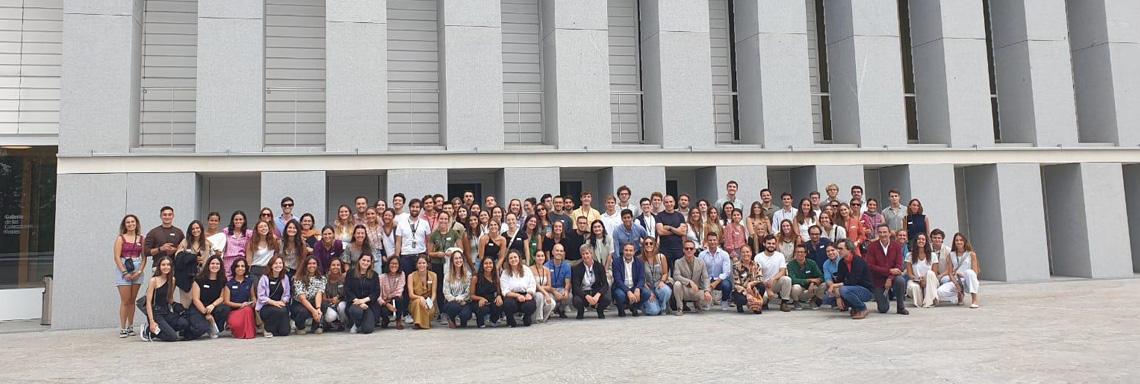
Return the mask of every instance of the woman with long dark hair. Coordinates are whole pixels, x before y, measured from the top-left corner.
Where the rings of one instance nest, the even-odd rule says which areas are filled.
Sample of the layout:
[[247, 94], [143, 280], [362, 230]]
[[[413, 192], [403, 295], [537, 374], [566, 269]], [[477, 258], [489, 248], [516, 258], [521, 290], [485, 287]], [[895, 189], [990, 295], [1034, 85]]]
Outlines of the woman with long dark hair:
[[306, 213], [301, 216], [299, 223], [300, 222], [301, 235], [304, 242], [308, 248], [312, 249], [321, 238], [321, 232], [318, 227], [316, 227], [315, 217], [310, 213]]
[[327, 272], [331, 261], [335, 259], [341, 260], [344, 252], [344, 245], [335, 235], [335, 228], [331, 225], [326, 225], [321, 231], [322, 235], [314, 247], [312, 254], [315, 259], [317, 259], [322, 273]]
[[[268, 263], [266, 272], [259, 280], [256, 291], [257, 297], [256, 308], [264, 325], [264, 337], [269, 338], [276, 336], [288, 336], [291, 331], [287, 306], [290, 300], [292, 287], [290, 279], [285, 272], [284, 261], [280, 256], [272, 256]], [[257, 224], [260, 229], [262, 227], [262, 223]]]
[[507, 252], [507, 240], [499, 230], [500, 224], [491, 220], [487, 226], [487, 231], [479, 238], [480, 250], [479, 255], [483, 258], [489, 258], [496, 262], [496, 266], [501, 266], [502, 262]]
[[194, 279], [191, 294], [193, 298], [193, 308], [188, 309], [189, 313], [190, 331], [195, 338], [208, 333], [210, 338], [217, 338], [220, 330], [224, 329], [231, 308], [224, 303], [224, 293], [226, 286], [225, 273], [222, 269], [224, 264], [219, 256], [211, 256], [206, 260], [205, 265]]
[[286, 272], [291, 275], [295, 273], [299, 267], [299, 262], [309, 256], [310, 250], [305, 243], [302, 235], [300, 223], [295, 220], [290, 220], [283, 225], [280, 250], [286, 266]]
[[327, 307], [324, 296], [327, 280], [320, 272], [318, 262], [311, 257], [306, 257], [295, 274], [293, 280], [294, 295], [290, 310], [291, 316], [298, 334], [304, 335], [307, 331], [320, 334], [324, 331], [320, 326], [322, 308]]
[[932, 247], [927, 241], [926, 234], [919, 234], [910, 247], [910, 258], [906, 260], [906, 272], [909, 277], [907, 292], [913, 299], [916, 307], [929, 308], [937, 304], [937, 298], [939, 262], [933, 255]]
[[485, 258], [480, 261], [480, 270], [472, 279], [473, 292], [472, 299], [475, 307], [477, 326], [484, 329], [488, 320], [493, 327], [498, 322], [504, 301], [499, 289], [499, 275], [493, 259]]
[[324, 310], [323, 324], [327, 327], [331, 327], [335, 326], [339, 330], [343, 330], [346, 317], [346, 299], [345, 283], [346, 275], [343, 262], [339, 259], [333, 259], [329, 265], [326, 277], [326, 287], [324, 293], [324, 298], [327, 303]]
[[145, 310], [148, 321], [148, 326], [140, 335], [144, 341], [150, 341], [156, 338], [162, 341], [177, 341], [180, 333], [187, 327], [187, 322], [181, 316], [174, 305], [174, 294], [175, 278], [173, 272], [173, 261], [168, 257], [163, 256], [156, 263], [158, 267], [154, 276], [149, 280], [148, 289], [146, 295]]
[[610, 237], [606, 229], [603, 221], [599, 219], [595, 219], [590, 225], [590, 231], [585, 240], [585, 244], [589, 245], [593, 251], [595, 261], [600, 263], [604, 266], [606, 273], [608, 282], [612, 283], [613, 277], [612, 264], [614, 260], [614, 246], [612, 237]]
[[533, 215], [527, 217], [523, 226], [523, 232], [527, 239], [525, 251], [527, 265], [536, 265], [535, 262], [536, 255], [542, 248], [542, 242], [544, 238], [541, 234], [541, 229], [539, 226], [539, 220], [537, 216]]
[[964, 293], [971, 294], [971, 303], [970, 308], [980, 308], [978, 294], [979, 286], [980, 266], [977, 255], [969, 241], [962, 233], [956, 233], [953, 238], [950, 252], [946, 261], [942, 262], [942, 275], [940, 279], [942, 285], [938, 289], [939, 300], [955, 302], [959, 305], [963, 304]]
[[246, 215], [243, 211], [237, 210], [231, 214], [230, 224], [222, 230], [226, 235], [226, 243], [223, 258], [224, 268], [227, 272], [227, 278], [234, 278], [230, 275], [235, 260], [241, 259], [245, 260], [247, 247], [249, 240], [253, 236], [253, 231], [248, 227]]
[[369, 240], [366, 225], [355, 225], [353, 232], [351, 242], [344, 247], [344, 253], [342, 257], [346, 263], [355, 265], [357, 260], [364, 254], [373, 254], [373, 248]]
[[403, 297], [403, 293], [406, 285], [406, 277], [401, 268], [399, 258], [393, 257], [388, 260], [385, 265], [385, 273], [379, 277], [380, 291], [379, 299], [381, 323], [381, 328], [387, 328], [392, 318], [394, 318], [396, 323], [396, 329], [401, 331], [404, 327], [403, 322], [403, 317], [406, 311], [406, 301]]
[[280, 252], [280, 243], [273, 231], [272, 225], [264, 221], [260, 221], [255, 224], [253, 235], [247, 245], [246, 254], [246, 259], [250, 266], [250, 272], [256, 281], [263, 275], [269, 266], [269, 262]]
[[358, 258], [354, 268], [350, 272], [345, 284], [346, 294], [345, 301], [347, 302], [346, 313], [347, 320], [345, 325], [350, 328], [350, 333], [359, 333], [368, 334], [373, 332], [375, 328], [377, 311], [380, 293], [380, 284], [378, 276], [373, 268], [373, 256], [369, 254], [364, 254]]
[[909, 201], [907, 210], [907, 214], [904, 219], [904, 228], [907, 232], [908, 236], [912, 243], [916, 240], [919, 234], [924, 234], [928, 239], [930, 236], [930, 218], [924, 214], [924, 209], [920, 200], [916, 198]]
[[797, 212], [794, 218], [795, 230], [800, 234], [801, 242], [805, 242], [810, 241], [809, 230], [810, 227], [818, 224], [818, 219], [809, 199], [803, 198], [800, 202]]
[[[231, 278], [227, 281], [226, 288], [223, 292], [223, 303], [231, 309], [227, 320], [235, 337], [253, 338], [254, 309], [255, 303], [253, 295], [253, 287], [255, 282], [249, 276], [249, 266], [247, 261], [243, 258], [234, 261], [229, 271]], [[240, 328], [234, 323], [248, 324], [251, 331], [245, 336]]]
[[120, 221], [119, 232], [114, 244], [114, 262], [118, 273], [115, 284], [120, 297], [119, 310], [120, 329], [119, 338], [125, 338], [136, 334], [134, 328], [135, 300], [141, 287], [140, 279], [145, 268], [145, 255], [143, 251], [143, 237], [140, 232], [140, 224], [136, 215], [128, 214]]

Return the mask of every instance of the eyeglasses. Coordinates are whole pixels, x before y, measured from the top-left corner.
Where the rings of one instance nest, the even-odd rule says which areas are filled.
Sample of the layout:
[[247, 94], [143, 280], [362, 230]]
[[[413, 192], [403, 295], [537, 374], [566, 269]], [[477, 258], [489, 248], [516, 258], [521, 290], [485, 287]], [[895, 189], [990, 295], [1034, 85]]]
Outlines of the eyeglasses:
[[280, 205], [284, 208], [292, 207], [295, 205], [292, 203], [287, 203]]
[[684, 247], [683, 249], [687, 251], [694, 250], [697, 248], [693, 247]]

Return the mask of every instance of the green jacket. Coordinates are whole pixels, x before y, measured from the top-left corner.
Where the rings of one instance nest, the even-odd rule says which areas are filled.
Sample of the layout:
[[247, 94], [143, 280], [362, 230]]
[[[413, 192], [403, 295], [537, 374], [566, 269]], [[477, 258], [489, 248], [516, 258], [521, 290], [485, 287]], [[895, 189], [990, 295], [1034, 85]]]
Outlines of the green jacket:
[[806, 288], [809, 284], [806, 280], [813, 278], [817, 278], [822, 279], [822, 272], [814, 260], [808, 259], [805, 258], [804, 265], [801, 266], [795, 259], [788, 262], [787, 271], [788, 276], [791, 278], [792, 284], [797, 284]]

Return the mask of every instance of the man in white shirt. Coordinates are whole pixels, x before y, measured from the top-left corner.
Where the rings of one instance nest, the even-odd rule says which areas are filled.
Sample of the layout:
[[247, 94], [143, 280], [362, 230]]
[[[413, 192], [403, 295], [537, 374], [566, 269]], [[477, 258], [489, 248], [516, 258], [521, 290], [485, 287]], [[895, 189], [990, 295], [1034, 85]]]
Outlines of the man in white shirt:
[[732, 203], [734, 208], [741, 209], [743, 208], [743, 204], [740, 199], [737, 198], [738, 184], [735, 180], [729, 180], [726, 186], [727, 195], [719, 199], [715, 203], [715, 208], [720, 209], [724, 206], [725, 203]]
[[616, 198], [611, 195], [606, 197], [605, 202], [605, 211], [600, 217], [607, 232], [607, 238], [613, 238], [613, 234], [617, 227], [622, 225], [622, 220], [620, 212], [616, 209], [617, 205]]
[[648, 198], [643, 198], [640, 200], [641, 210], [641, 216], [638, 217], [636, 221], [649, 235], [655, 239], [658, 237], [656, 227], [656, 218], [653, 213], [651, 205], [651, 200]]
[[786, 192], [781, 195], [782, 204], [782, 208], [774, 213], [772, 219], [772, 228], [771, 233], [780, 233], [780, 223], [784, 220], [795, 222], [795, 217], [798, 211], [793, 206], [793, 197], [791, 193]]
[[634, 217], [640, 216], [640, 207], [630, 200], [632, 195], [631, 189], [625, 185], [621, 185], [617, 190], [618, 203], [615, 211], [620, 212], [628, 208], [632, 212]]
[[[791, 279], [787, 274], [787, 262], [785, 256], [777, 250], [777, 243], [774, 235], [767, 235], [764, 239], [764, 251], [757, 254], [754, 259], [761, 272], [761, 279], [766, 289], [769, 300], [774, 299], [780, 299], [780, 310], [784, 312], [790, 312], [791, 296]], [[765, 301], [765, 310], [769, 302]]]
[[720, 248], [719, 244], [718, 235], [714, 232], [708, 232], [705, 237], [705, 248], [698, 257], [705, 265], [707, 274], [710, 279], [709, 289], [721, 291], [721, 310], [728, 310], [730, 306], [730, 301], [732, 297], [733, 286], [732, 277], [732, 264], [731, 259], [727, 252]]
[[415, 271], [415, 261], [422, 255], [426, 255], [427, 249], [427, 239], [431, 231], [429, 223], [421, 215], [422, 202], [418, 199], [412, 199], [409, 205], [408, 218], [398, 223], [395, 235], [395, 242], [398, 246], [397, 255], [401, 261], [401, 266], [405, 273], [411, 273]]
[[816, 218], [818, 218], [822, 211], [821, 202], [821, 197], [819, 191], [814, 191], [809, 194], [809, 201], [810, 201]]
[[391, 208], [393, 209], [397, 222], [401, 221], [407, 216], [407, 212], [404, 210], [405, 204], [405, 195], [402, 193], [395, 193], [392, 198], [392, 204]]

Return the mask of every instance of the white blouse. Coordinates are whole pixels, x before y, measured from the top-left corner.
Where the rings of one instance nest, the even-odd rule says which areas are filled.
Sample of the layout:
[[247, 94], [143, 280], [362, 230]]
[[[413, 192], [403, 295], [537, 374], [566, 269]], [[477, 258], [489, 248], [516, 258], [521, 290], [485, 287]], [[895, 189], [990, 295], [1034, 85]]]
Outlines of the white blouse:
[[505, 297], [509, 292], [522, 293], [535, 293], [537, 284], [530, 268], [522, 266], [523, 276], [519, 277], [513, 276], [508, 272], [508, 267], [504, 265], [504, 270], [500, 276], [500, 282], [501, 292]]

